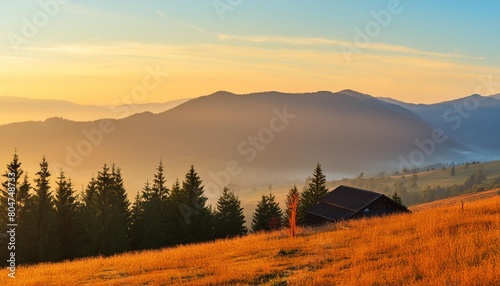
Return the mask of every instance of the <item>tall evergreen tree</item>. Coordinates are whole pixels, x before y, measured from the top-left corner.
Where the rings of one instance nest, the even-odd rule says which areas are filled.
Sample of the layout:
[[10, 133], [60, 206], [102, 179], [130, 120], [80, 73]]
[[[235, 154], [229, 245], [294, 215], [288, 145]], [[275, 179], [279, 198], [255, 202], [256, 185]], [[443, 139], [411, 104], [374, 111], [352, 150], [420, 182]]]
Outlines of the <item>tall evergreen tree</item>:
[[[12, 162], [7, 165], [7, 171], [1, 176], [5, 177], [5, 181], [2, 182], [2, 186], [3, 188], [0, 193], [1, 203], [2, 208], [0, 210], [2, 214], [0, 220], [7, 220], [8, 201], [9, 193], [9, 188], [16, 191], [11, 192], [16, 202], [16, 210], [23, 202], [19, 200], [19, 188], [21, 184], [21, 177], [24, 172], [21, 167], [22, 163], [20, 162], [16, 151], [13, 156]], [[2, 221], [2, 225], [6, 225], [6, 221]]]
[[44, 156], [40, 164], [40, 170], [36, 173], [34, 195], [30, 205], [31, 210], [29, 220], [30, 229], [29, 234], [29, 238], [33, 247], [33, 252], [29, 256], [31, 262], [55, 261], [60, 258], [60, 245], [57, 236], [57, 219], [54, 207], [54, 202], [50, 187], [50, 176], [51, 176], [45, 156]]
[[[18, 215], [22, 218], [22, 212], [23, 210], [27, 205], [32, 196], [30, 192], [32, 188], [30, 183], [29, 181], [28, 174], [26, 173], [21, 184], [20, 185], [17, 192], [17, 198], [16, 198], [18, 206]], [[17, 222], [22, 223], [22, 220], [20, 217]]]
[[281, 209], [278, 204], [275, 200], [275, 196], [271, 193], [268, 195], [263, 195], [261, 201], [258, 202], [252, 221], [252, 232], [265, 231], [270, 231], [279, 229], [283, 226], [282, 221], [283, 214]]
[[142, 197], [140, 192], [138, 192], [132, 205], [131, 210], [131, 220], [129, 233], [130, 243], [130, 250], [138, 250], [142, 249], [143, 245], [142, 239], [144, 231], [143, 226], [143, 204]]
[[98, 211], [97, 206], [94, 202], [98, 189], [98, 183], [94, 175], [92, 177], [85, 190], [83, 194], [82, 205], [80, 213], [80, 218], [83, 223], [83, 242], [80, 247], [80, 254], [83, 256], [93, 256], [99, 254], [98, 241], [100, 236], [100, 232], [101, 226], [98, 218], [97, 217]]
[[145, 188], [142, 194], [143, 198], [143, 215], [144, 231], [143, 233], [144, 237], [143, 242], [145, 248], [159, 248], [167, 245], [169, 239], [168, 238], [169, 233], [166, 209], [169, 192], [169, 189], [165, 186], [166, 182], [164, 174], [164, 167], [162, 161], [160, 161], [157, 172], [154, 176], [153, 184], [151, 188]]
[[96, 182], [92, 182], [87, 189], [85, 201], [89, 222], [86, 223], [85, 235], [88, 245], [86, 246], [88, 255], [110, 255], [127, 250], [129, 242], [128, 235], [130, 218], [129, 207], [129, 203], [123, 183], [120, 169], [113, 166], [111, 170], [104, 164], [102, 171], [98, 172]]
[[116, 221], [115, 228], [114, 228], [116, 236], [113, 245], [115, 248], [115, 252], [122, 252], [128, 249], [128, 245], [130, 241], [128, 237], [128, 232], [130, 225], [130, 202], [128, 198], [127, 192], [124, 186], [124, 182], [122, 176], [120, 167], [116, 168], [113, 163], [111, 174], [112, 184], [112, 192], [115, 197], [115, 201]]
[[321, 164], [317, 162], [317, 165], [313, 173], [313, 176], [310, 181], [307, 189], [302, 193], [300, 205], [301, 205], [300, 212], [300, 217], [304, 217], [305, 209], [310, 207], [317, 203], [317, 201], [328, 193], [328, 189], [326, 187], [326, 178], [322, 171]]
[[71, 259], [79, 256], [79, 243], [80, 238], [83, 233], [80, 229], [81, 224], [79, 223], [78, 216], [78, 203], [72, 183], [71, 179], [67, 180], [63, 171], [61, 171], [57, 183], [57, 187], [55, 195], [55, 207], [58, 225], [57, 232], [57, 236], [60, 244], [62, 257], [64, 259]]
[[[173, 183], [171, 189], [169, 199], [167, 202], [166, 216], [169, 227], [170, 233], [172, 234], [169, 240], [169, 244], [180, 244], [188, 242], [188, 227], [189, 220], [186, 221], [184, 216], [188, 215], [188, 220], [189, 218], [189, 212], [186, 211], [193, 211], [190, 209], [186, 209], [189, 203], [189, 199], [188, 194], [184, 192], [182, 188], [178, 179]], [[196, 209], [194, 213], [196, 214]]]
[[214, 238], [228, 238], [242, 235], [246, 234], [248, 230], [245, 225], [245, 219], [241, 205], [241, 201], [235, 196], [234, 192], [230, 191], [226, 186], [223, 190], [223, 194], [219, 198], [217, 204], [217, 208], [214, 217]]
[[166, 219], [163, 213], [162, 199], [159, 192], [153, 189], [147, 181], [147, 183], [143, 190], [141, 197], [142, 214], [140, 222], [142, 225], [142, 229], [141, 248], [146, 249], [150, 249], [159, 248], [166, 245], [167, 230], [166, 225]]
[[[5, 179], [2, 183], [2, 188], [0, 191], [0, 231], [2, 235], [5, 234], [8, 229], [7, 224], [11, 223], [15, 223], [19, 225], [19, 218], [20, 204], [18, 196], [19, 188], [21, 184], [20, 179], [24, 172], [21, 167], [22, 163], [20, 162], [16, 150], [13, 156], [13, 160], [7, 166], [7, 171], [2, 175]], [[16, 213], [14, 221], [10, 221], [8, 216], [9, 202], [9, 193], [12, 194], [10, 203], [12, 204], [12, 198], [15, 203]], [[7, 257], [8, 250], [7, 245], [8, 241], [4, 238], [0, 238], [0, 253], [1, 257]]]
[[206, 205], [207, 199], [204, 195], [204, 188], [202, 185], [202, 181], [196, 172], [193, 165], [189, 170], [182, 184], [182, 190], [187, 196], [189, 204], [179, 205], [179, 209], [187, 228], [187, 242], [197, 242], [206, 241], [212, 238], [212, 228], [211, 223], [212, 221], [210, 209]]
[[17, 211], [17, 221], [18, 225], [17, 230], [16, 248], [17, 252], [16, 253], [19, 259], [18, 262], [22, 263], [27, 262], [27, 257], [29, 257], [30, 242], [29, 238], [30, 224], [29, 220], [31, 215], [32, 210], [31, 206], [32, 196], [31, 192], [32, 188], [28, 178], [28, 174], [26, 173], [20, 186], [17, 193], [17, 202], [18, 206]]
[[157, 168], [157, 172], [154, 176], [153, 187], [152, 185], [152, 190], [155, 194], [160, 200], [161, 205], [163, 206], [165, 205], [169, 195], [169, 190], [166, 186], [166, 179], [164, 175], [164, 169], [163, 162], [160, 160], [159, 164]]

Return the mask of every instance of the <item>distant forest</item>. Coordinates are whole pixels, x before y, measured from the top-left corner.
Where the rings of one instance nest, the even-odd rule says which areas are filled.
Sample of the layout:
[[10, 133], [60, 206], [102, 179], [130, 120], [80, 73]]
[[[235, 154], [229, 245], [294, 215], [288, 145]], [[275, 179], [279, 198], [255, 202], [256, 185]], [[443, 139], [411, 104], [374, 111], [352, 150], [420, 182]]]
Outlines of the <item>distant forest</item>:
[[[430, 170], [405, 169], [391, 173], [387, 172], [382, 172], [375, 176], [366, 178], [362, 172], [357, 178], [347, 178], [331, 181], [331, 185], [346, 185], [378, 192], [388, 195], [398, 195], [407, 206], [430, 202], [469, 193], [482, 191], [495, 188], [500, 188], [500, 175], [494, 178], [487, 179], [482, 168], [481, 168], [471, 175], [462, 183], [445, 186], [435, 185], [422, 187], [418, 184], [419, 180], [419, 173], [425, 171], [435, 171], [434, 169]], [[453, 178], [456, 174], [456, 169], [460, 166], [451, 165], [441, 167], [440, 171], [444, 173], [443, 177]], [[465, 163], [459, 167], [467, 169], [471, 166], [480, 164], [480, 161]]]
[[[230, 190], [225, 187], [215, 206], [208, 205], [201, 179], [192, 165], [182, 181], [177, 180], [167, 187], [163, 163], [159, 162], [152, 181], [146, 181], [142, 190], [137, 193], [133, 202], [128, 199], [121, 170], [118, 166], [105, 164], [89, 182], [83, 192], [77, 194], [71, 181], [63, 171], [55, 175], [51, 174], [46, 158], [42, 158], [39, 169], [31, 181], [16, 152], [3, 175], [0, 205], [0, 224], [2, 228], [0, 236], [0, 256], [6, 258], [15, 250], [16, 263], [27, 263], [52, 262], [91, 256], [107, 256], [128, 251], [155, 249], [172, 246], [228, 238], [245, 235], [248, 231], [240, 199]], [[290, 222], [304, 224], [304, 210], [313, 205], [328, 192], [326, 178], [319, 162], [300, 193], [295, 185], [289, 190], [283, 211], [272, 193], [263, 195], [254, 212], [251, 223], [251, 232], [275, 230], [290, 226]], [[464, 184], [446, 188], [436, 187], [419, 190], [414, 179], [417, 175], [406, 172], [399, 178], [382, 175], [370, 179], [361, 175], [354, 179], [347, 179], [332, 182], [372, 190], [381, 190], [400, 203], [412, 204], [453, 196], [487, 187], [485, 177], [480, 170], [468, 179]], [[10, 224], [16, 225], [14, 250], [9, 243], [9, 238], [6, 234]], [[500, 184], [500, 177], [488, 182], [491, 186]]]

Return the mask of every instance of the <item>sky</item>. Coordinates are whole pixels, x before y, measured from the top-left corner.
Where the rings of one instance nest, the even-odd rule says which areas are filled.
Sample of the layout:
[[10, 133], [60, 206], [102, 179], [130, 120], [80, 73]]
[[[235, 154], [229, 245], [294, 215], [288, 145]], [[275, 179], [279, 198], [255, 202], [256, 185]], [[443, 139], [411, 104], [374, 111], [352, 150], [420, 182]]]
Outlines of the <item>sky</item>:
[[376, 96], [382, 96], [415, 103], [432, 103], [464, 97], [476, 93], [488, 95], [500, 92], [500, 1], [449, 1], [413, 0], [340, 1], [228, 0], [191, 1], [184, 0], [158, 1], [43, 0], [33, 1], [0, 0], [0, 96], [13, 96], [41, 99], [61, 99], [83, 104], [111, 105], [133, 103], [160, 102], [207, 95], [219, 90], [243, 93], [275, 90], [286, 92], [311, 92], [321, 90], [337, 91], [351, 89]]

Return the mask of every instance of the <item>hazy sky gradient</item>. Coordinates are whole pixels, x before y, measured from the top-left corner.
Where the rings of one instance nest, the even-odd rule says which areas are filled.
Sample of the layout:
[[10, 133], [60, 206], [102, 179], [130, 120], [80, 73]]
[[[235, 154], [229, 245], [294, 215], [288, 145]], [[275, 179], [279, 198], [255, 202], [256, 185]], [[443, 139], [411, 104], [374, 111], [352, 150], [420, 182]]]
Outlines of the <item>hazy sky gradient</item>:
[[[215, 1], [71, 1], [59, 7], [51, 6], [46, 13], [39, 3], [55, 3], [54, 0], [28, 1], [2, 0], [0, 4], [0, 95], [71, 100], [78, 103], [111, 105], [141, 85], [149, 67], [169, 74], [159, 85], [136, 102], [160, 102], [209, 94], [220, 89], [240, 93], [274, 90], [292, 92], [352, 89], [378, 96], [387, 96], [406, 101], [430, 103], [463, 97], [479, 91], [484, 95], [500, 92], [500, 87], [480, 85], [489, 79], [500, 83], [500, 1], [388, 1], [314, 1], [222, 0], [218, 3], [241, 3], [220, 14], [214, 6]], [[374, 15], [394, 2], [400, 2], [388, 23], [377, 23]], [[355, 37], [368, 27], [374, 28], [367, 44], [355, 45]], [[23, 34], [28, 21], [33, 24], [37, 19], [43, 23], [32, 36]], [[12, 43], [17, 36], [26, 39], [15, 48]], [[355, 47], [355, 53], [346, 57], [345, 47]], [[43, 13], [50, 14], [44, 23]]]

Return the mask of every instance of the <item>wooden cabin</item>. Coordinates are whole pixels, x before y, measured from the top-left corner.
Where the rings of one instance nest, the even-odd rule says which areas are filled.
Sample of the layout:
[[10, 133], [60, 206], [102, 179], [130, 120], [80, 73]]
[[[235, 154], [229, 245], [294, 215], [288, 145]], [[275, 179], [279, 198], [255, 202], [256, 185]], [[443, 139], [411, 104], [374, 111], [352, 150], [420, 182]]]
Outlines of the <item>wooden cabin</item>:
[[328, 193], [313, 206], [305, 210], [305, 218], [308, 225], [315, 225], [342, 220], [353, 219], [364, 217], [377, 216], [405, 212], [410, 212], [407, 208], [403, 206], [382, 194], [366, 190], [345, 186], [340, 186]]

